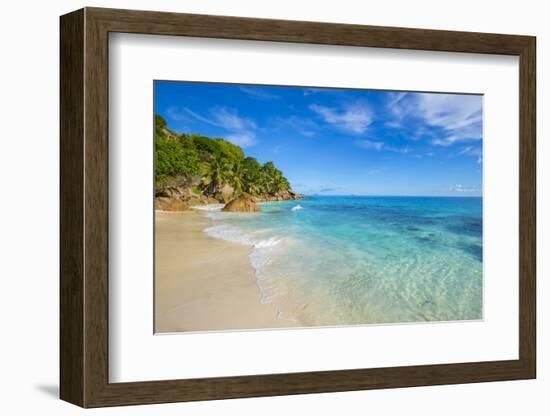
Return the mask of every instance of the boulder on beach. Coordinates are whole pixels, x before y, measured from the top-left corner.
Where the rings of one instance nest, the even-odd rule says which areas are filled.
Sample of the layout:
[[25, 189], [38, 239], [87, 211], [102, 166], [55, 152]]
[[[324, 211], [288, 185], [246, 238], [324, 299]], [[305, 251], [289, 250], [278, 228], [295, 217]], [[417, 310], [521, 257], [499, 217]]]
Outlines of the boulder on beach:
[[260, 206], [259, 208], [252, 196], [248, 194], [244, 194], [227, 203], [223, 208], [222, 211], [235, 212], [256, 212], [261, 211]]

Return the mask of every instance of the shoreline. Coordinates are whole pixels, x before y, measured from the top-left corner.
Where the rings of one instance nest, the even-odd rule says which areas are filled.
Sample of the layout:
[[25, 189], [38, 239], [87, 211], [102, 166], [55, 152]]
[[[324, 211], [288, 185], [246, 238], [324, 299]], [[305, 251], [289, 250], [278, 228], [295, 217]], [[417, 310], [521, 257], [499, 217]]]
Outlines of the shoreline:
[[198, 210], [194, 209], [189, 211], [171, 212], [156, 210], [155, 215], [156, 234], [155, 273], [155, 332], [159, 333], [282, 328], [303, 326], [298, 322], [279, 318], [277, 310], [273, 305], [261, 303], [261, 294], [256, 279], [256, 273], [249, 260], [252, 248], [209, 236], [203, 231], [211, 225], [211, 220]]

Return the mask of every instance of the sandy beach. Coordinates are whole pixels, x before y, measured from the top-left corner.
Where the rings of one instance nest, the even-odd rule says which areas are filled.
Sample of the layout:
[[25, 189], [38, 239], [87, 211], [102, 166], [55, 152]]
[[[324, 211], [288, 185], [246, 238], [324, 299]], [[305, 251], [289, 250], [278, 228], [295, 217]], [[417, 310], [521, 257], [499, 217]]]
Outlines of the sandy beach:
[[245, 246], [220, 240], [207, 236], [203, 230], [210, 225], [210, 220], [197, 211], [179, 212], [168, 212], [156, 211], [156, 268], [155, 291], [155, 324], [157, 333], [192, 331], [199, 331], [277, 328], [295, 326], [299, 326], [299, 322], [278, 319], [276, 309], [270, 305], [261, 303], [259, 289], [256, 284], [254, 269], [249, 263], [250, 248]]

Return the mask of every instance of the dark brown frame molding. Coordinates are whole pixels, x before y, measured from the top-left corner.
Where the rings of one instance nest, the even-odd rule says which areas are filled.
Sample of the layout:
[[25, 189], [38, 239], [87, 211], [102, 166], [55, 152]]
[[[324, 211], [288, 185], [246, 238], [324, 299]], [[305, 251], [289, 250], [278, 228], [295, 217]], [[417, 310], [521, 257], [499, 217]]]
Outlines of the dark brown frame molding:
[[[92, 8], [86, 8], [62, 16], [60, 22], [61, 35], [60, 54], [61, 75], [60, 108], [61, 112], [60, 279], [60, 398], [83, 407], [91, 407], [344, 391], [386, 388], [527, 379], [536, 378], [536, 176], [535, 160], [536, 96], [536, 38], [524, 36], [444, 31], [216, 16]], [[518, 360], [348, 370], [124, 383], [108, 383], [108, 51], [108, 36], [110, 32], [287, 42], [510, 55], [519, 56], [520, 74], [519, 132], [520, 186], [519, 348]]]

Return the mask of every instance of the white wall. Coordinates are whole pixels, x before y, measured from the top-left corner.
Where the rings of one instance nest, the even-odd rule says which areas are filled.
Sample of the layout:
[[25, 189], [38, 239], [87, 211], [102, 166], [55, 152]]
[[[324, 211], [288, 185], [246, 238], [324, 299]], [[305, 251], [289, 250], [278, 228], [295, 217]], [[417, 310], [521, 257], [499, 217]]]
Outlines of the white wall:
[[542, 214], [550, 202], [542, 189], [550, 171], [541, 165], [550, 162], [550, 146], [543, 141], [544, 105], [550, 97], [545, 60], [550, 54], [550, 29], [544, 2], [535, 0], [511, 1], [407, 1], [363, 2], [351, 0], [300, 2], [296, 0], [258, 1], [173, 0], [75, 1], [63, 0], [35, 1], [4, 2], [1, 13], [2, 51], [0, 101], [2, 120], [2, 145], [0, 153], [0, 182], [5, 200], [0, 207], [0, 317], [2, 325], [2, 340], [0, 344], [0, 408], [3, 414], [44, 414], [67, 415], [83, 412], [78, 408], [57, 400], [58, 368], [58, 66], [58, 16], [83, 6], [96, 6], [306, 20], [536, 35], [538, 39], [538, 84], [539, 242], [538, 257], [539, 353], [538, 380], [346, 393], [149, 406], [87, 411], [88, 414], [220, 415], [235, 414], [366, 414], [457, 415], [490, 413], [499, 415], [518, 414], [543, 415], [549, 412], [550, 362], [544, 355], [549, 331], [542, 332], [549, 311], [542, 303], [550, 300], [549, 285], [544, 284], [543, 244], [550, 238], [550, 229]]

